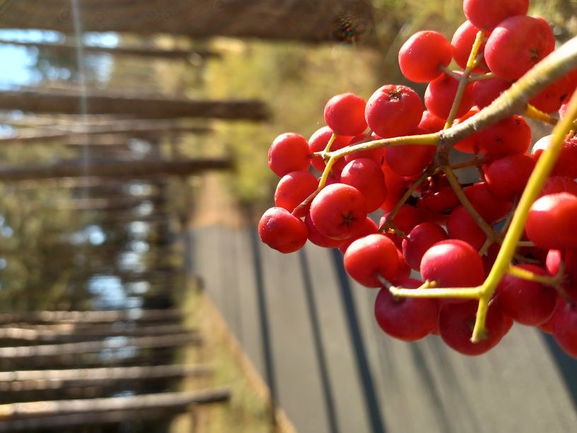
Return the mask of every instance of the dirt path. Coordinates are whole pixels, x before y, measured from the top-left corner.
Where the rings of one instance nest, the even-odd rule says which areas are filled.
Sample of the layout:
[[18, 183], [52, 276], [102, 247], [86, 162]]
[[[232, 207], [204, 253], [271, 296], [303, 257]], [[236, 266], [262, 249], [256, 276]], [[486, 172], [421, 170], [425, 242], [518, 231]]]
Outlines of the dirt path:
[[221, 173], [209, 172], [198, 179], [194, 209], [191, 217], [189, 221], [189, 228], [200, 227], [217, 224], [221, 224], [228, 227], [240, 227], [245, 224], [245, 220], [235, 203], [231, 193], [225, 183], [225, 179]]

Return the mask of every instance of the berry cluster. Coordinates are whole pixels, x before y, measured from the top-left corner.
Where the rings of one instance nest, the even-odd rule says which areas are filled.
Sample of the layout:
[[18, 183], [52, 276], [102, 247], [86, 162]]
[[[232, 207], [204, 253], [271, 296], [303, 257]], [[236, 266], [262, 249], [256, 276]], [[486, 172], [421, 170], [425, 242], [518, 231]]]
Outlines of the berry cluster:
[[[536, 327], [551, 334], [567, 353], [577, 358], [577, 138], [574, 134], [577, 98], [570, 98], [577, 86], [577, 42], [569, 41], [569, 48], [555, 50], [554, 32], [544, 19], [527, 15], [529, 0], [463, 0], [465, 19], [450, 39], [435, 31], [419, 31], [409, 38], [398, 52], [399, 68], [408, 81], [427, 84], [423, 97], [407, 85], [385, 84], [366, 99], [352, 93], [339, 94], [329, 99], [324, 108], [325, 124], [308, 139], [297, 133], [282, 133], [273, 142], [268, 153], [268, 165], [280, 178], [274, 197], [275, 206], [264, 212], [258, 227], [262, 241], [282, 253], [295, 252], [307, 242], [342, 251], [346, 272], [363, 286], [379, 289], [374, 308], [375, 319], [386, 334], [410, 342], [437, 333], [449, 347], [468, 355], [478, 355], [496, 346], [515, 322]], [[528, 117], [554, 126], [552, 133], [534, 143]]]

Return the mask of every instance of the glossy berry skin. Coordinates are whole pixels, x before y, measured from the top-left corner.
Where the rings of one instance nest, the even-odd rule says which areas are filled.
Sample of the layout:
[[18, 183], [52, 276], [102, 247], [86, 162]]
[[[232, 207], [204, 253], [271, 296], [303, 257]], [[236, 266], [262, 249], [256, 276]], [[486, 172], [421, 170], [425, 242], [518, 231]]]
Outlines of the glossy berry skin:
[[437, 282], [439, 287], [470, 287], [477, 286], [483, 283], [485, 276], [484, 266], [481, 257], [475, 249], [464, 241], [452, 239], [437, 242], [426, 251], [422, 258], [420, 266], [420, 271], [423, 279]]
[[386, 138], [405, 135], [409, 133], [417, 127], [421, 119], [424, 110], [422, 101], [417, 93], [409, 87], [402, 85], [387, 84], [376, 90], [371, 96], [367, 102], [365, 111], [365, 115], [369, 128], [380, 137]]
[[485, 166], [483, 170], [486, 184], [491, 193], [500, 198], [507, 200], [512, 200], [521, 195], [523, 191], [535, 165], [535, 160], [526, 154], [516, 154], [505, 156], [495, 160]]
[[555, 38], [549, 25], [544, 19], [522, 15], [516, 15], [502, 21], [491, 33], [485, 45], [484, 54], [487, 65], [496, 76], [508, 80], [515, 80], [519, 78], [547, 55], [555, 49]]
[[415, 270], [419, 270], [422, 257], [427, 250], [434, 244], [440, 241], [447, 239], [447, 234], [443, 228], [438, 224], [431, 222], [424, 222], [417, 225], [409, 232], [407, 237], [402, 242], [402, 250], [406, 261], [411, 268]]
[[487, 238], [487, 236], [472, 217], [466, 208], [462, 205], [455, 208], [448, 217], [446, 225], [449, 238], [462, 240], [466, 242], [476, 250], [480, 250]]
[[367, 212], [372, 212], [379, 208], [381, 204], [386, 198], [387, 190], [384, 176], [380, 166], [374, 160], [366, 158], [358, 158], [347, 163], [341, 173], [341, 182], [352, 186], [356, 188], [362, 193], [366, 200]]
[[516, 15], [526, 15], [529, 5], [529, 0], [463, 0], [463, 10], [465, 15], [471, 23], [478, 28], [487, 30], [493, 28], [506, 18]]
[[[459, 26], [452, 36], [451, 43], [453, 51], [453, 57], [457, 65], [463, 69], [466, 68], [468, 59], [478, 31], [480, 30], [469, 21], [467, 19]], [[483, 60], [480, 66], [474, 69], [475, 72], [479, 72], [487, 68]], [[480, 48], [481, 54], [485, 44], [482, 44]]]
[[283, 176], [279, 181], [275, 190], [274, 197], [275, 206], [284, 208], [291, 212], [311, 194], [316, 190], [318, 183], [318, 179], [311, 173], [307, 171], [294, 171]]
[[503, 92], [511, 86], [512, 82], [498, 77], [495, 77], [487, 79], [473, 82], [472, 91], [473, 103], [479, 108], [485, 107], [491, 104]]
[[402, 73], [407, 79], [411, 81], [424, 83], [433, 80], [441, 74], [441, 67], [448, 66], [452, 59], [452, 49], [451, 45], [444, 35], [435, 31], [425, 30], [414, 33], [402, 46], [399, 51], [398, 58], [399, 65]]
[[311, 220], [319, 232], [328, 237], [333, 239], [342, 240], [349, 238], [362, 226], [367, 215], [366, 206], [366, 200], [360, 191], [352, 186], [341, 183], [334, 183], [323, 188], [315, 197], [311, 202], [310, 211]]
[[364, 132], [367, 127], [367, 124], [364, 115], [366, 103], [364, 99], [350, 92], [333, 96], [326, 104], [324, 108], [324, 118], [326, 123], [336, 134], [348, 136], [355, 136]]
[[[393, 296], [387, 288], [381, 288], [375, 300], [374, 308], [374, 312], [376, 320], [381, 329], [387, 334], [395, 338], [405, 341], [415, 341], [424, 338], [436, 329], [438, 315], [439, 305], [436, 300], [429, 298], [398, 298]], [[399, 282], [402, 287], [410, 287], [410, 282], [405, 280]]]
[[277, 207], [273, 207], [264, 212], [258, 224], [258, 232], [262, 241], [270, 247], [283, 253], [290, 253], [298, 250], [306, 243], [307, 237], [307, 228], [303, 221], [293, 215], [284, 208]]
[[471, 136], [474, 142], [474, 146], [477, 152], [485, 155], [490, 159], [499, 158], [508, 155], [527, 152], [531, 144], [532, 133], [529, 125], [522, 116], [514, 115], [505, 118], [484, 129], [479, 131]]
[[303, 170], [307, 170], [310, 164], [309, 151], [309, 146], [307, 140], [299, 134], [290, 132], [281, 134], [274, 139], [268, 151], [268, 166], [274, 173], [280, 177], [293, 171]]
[[[425, 90], [424, 101], [427, 110], [439, 117], [445, 119], [449, 116], [450, 112], [457, 90], [459, 83], [457, 79], [446, 73], [442, 73], [440, 76], [430, 82]], [[457, 118], [467, 113], [472, 106], [473, 102], [472, 97], [472, 84], [468, 84], [465, 88], [461, 101], [456, 113]]]
[[358, 239], [351, 243], [344, 254], [344, 265], [347, 272], [353, 279], [362, 285], [371, 288], [375, 288], [383, 286], [378, 276], [387, 280], [394, 279], [397, 275], [399, 264], [397, 249], [393, 241], [385, 235], [376, 233]]
[[577, 304], [567, 303], [561, 307], [559, 311], [556, 314], [555, 321], [553, 325], [553, 336], [555, 340], [564, 351], [569, 355], [577, 359]]
[[509, 327], [503, 314], [498, 306], [492, 305], [489, 308], [486, 320], [486, 337], [482, 340], [475, 343], [471, 342], [472, 333], [476, 315], [477, 305], [477, 301], [468, 301], [460, 303], [445, 303], [441, 305], [439, 316], [439, 333], [444, 342], [450, 347], [460, 353], [471, 356], [476, 356], [487, 352], [497, 345], [501, 340]]
[[[517, 322], [530, 326], [538, 326], [548, 320], [553, 313], [557, 298], [557, 292], [551, 287], [532, 281], [519, 278], [507, 273], [501, 280], [498, 285], [495, 293], [496, 299], [503, 311], [507, 315]], [[537, 266], [523, 263], [520, 267], [539, 275], [547, 275], [547, 271]]]
[[525, 226], [526, 233], [529, 239], [541, 248], [548, 249], [556, 249], [577, 248], [577, 232], [576, 228], [577, 214], [577, 197], [569, 193], [563, 192], [541, 196], [534, 202], [529, 211]]

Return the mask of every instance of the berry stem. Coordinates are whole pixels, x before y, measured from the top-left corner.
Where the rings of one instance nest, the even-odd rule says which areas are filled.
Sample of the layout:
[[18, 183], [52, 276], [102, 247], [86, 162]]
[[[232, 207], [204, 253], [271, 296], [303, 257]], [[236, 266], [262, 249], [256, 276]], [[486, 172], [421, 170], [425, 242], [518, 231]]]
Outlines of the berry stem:
[[496, 259], [482, 287], [482, 294], [479, 300], [475, 325], [471, 341], [476, 342], [481, 340], [485, 330], [485, 325], [488, 303], [501, 279], [511, 268], [511, 261], [516, 251], [518, 243], [523, 233], [525, 222], [531, 206], [535, 200], [559, 156], [565, 138], [572, 128], [573, 120], [577, 115], [577, 90], [572, 96], [569, 102], [566, 114], [557, 124], [553, 130], [550, 145], [542, 154], [538, 160], [516, 208], [512, 219]]

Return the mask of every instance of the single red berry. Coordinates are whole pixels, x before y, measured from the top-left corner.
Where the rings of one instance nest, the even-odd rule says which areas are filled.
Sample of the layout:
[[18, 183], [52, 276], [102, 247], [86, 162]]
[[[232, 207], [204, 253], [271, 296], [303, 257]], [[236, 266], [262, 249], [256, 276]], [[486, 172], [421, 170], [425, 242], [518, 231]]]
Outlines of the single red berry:
[[343, 240], [352, 236], [359, 228], [363, 223], [367, 216], [366, 205], [366, 200], [360, 191], [352, 186], [341, 183], [334, 183], [323, 188], [315, 197], [311, 202], [310, 211], [310, 215], [313, 223], [320, 233], [330, 238]]
[[346, 164], [341, 173], [341, 182], [352, 186], [356, 188], [362, 193], [366, 200], [367, 212], [372, 212], [379, 208], [381, 204], [386, 198], [387, 190], [384, 176], [380, 166], [374, 160], [366, 158], [359, 158], [351, 161]]
[[506, 18], [516, 15], [526, 15], [529, 5], [529, 0], [463, 0], [463, 6], [464, 14], [472, 24], [478, 28], [487, 30], [493, 28]]
[[271, 170], [280, 177], [292, 171], [307, 170], [310, 164], [309, 151], [309, 146], [307, 140], [299, 134], [289, 132], [277, 136], [273, 141], [268, 151], [268, 165]]
[[[487, 65], [496, 76], [508, 80], [516, 80], [524, 74], [546, 56], [555, 49], [555, 38], [551, 28], [547, 22], [541, 18], [522, 15], [516, 15], [501, 21], [492, 31], [485, 45], [484, 54]], [[500, 2], [504, 4], [509, 2]]]
[[499, 343], [509, 328], [508, 323], [498, 305], [490, 305], [485, 324], [486, 332], [482, 340], [474, 343], [471, 340], [476, 317], [477, 305], [477, 301], [469, 301], [460, 303], [445, 303], [441, 305], [439, 316], [439, 333], [442, 339], [448, 346], [462, 354], [472, 356], [480, 355], [489, 351]]
[[471, 287], [481, 285], [485, 278], [485, 273], [482, 259], [476, 250], [467, 243], [463, 241], [454, 239], [448, 239], [433, 244], [425, 253], [422, 258], [420, 266], [420, 272], [423, 279], [431, 281], [436, 281], [439, 287]]
[[555, 340], [564, 351], [569, 355], [577, 359], [577, 304], [567, 303], [560, 310], [557, 314], [555, 320], [553, 327], [553, 336]]
[[398, 85], [388, 84], [381, 87], [374, 92], [369, 99], [366, 106], [365, 115], [369, 128], [380, 137], [384, 138], [405, 135], [409, 133], [417, 127], [421, 119], [423, 112], [423, 104], [418, 94], [412, 88], [402, 85]]
[[259, 236], [263, 242], [272, 248], [284, 253], [288, 253], [296, 251], [302, 247], [306, 242], [307, 238], [307, 228], [303, 221], [299, 219], [283, 208], [277, 207], [273, 207], [264, 212], [259, 222], [258, 227]]
[[358, 239], [351, 243], [344, 254], [344, 265], [347, 272], [353, 279], [364, 286], [374, 288], [383, 286], [380, 278], [387, 280], [394, 279], [397, 274], [399, 265], [398, 258], [397, 249], [393, 241], [385, 235], [377, 233], [368, 235]]
[[539, 197], [531, 206], [525, 225], [526, 234], [531, 241], [535, 243], [538, 247], [546, 249], [556, 249], [577, 248], [577, 231], [574, 224], [577, 220], [577, 196], [563, 192], [561, 193], [550, 194]]
[[[495, 292], [496, 300], [505, 313], [519, 323], [530, 326], [538, 326], [548, 320], [553, 313], [557, 298], [557, 292], [552, 287], [541, 284], [537, 282], [519, 278], [509, 274], [505, 274], [499, 283]], [[525, 264], [521, 264], [519, 267], [532, 272], [538, 275], [548, 275], [545, 270], [535, 265]]]
[[291, 212], [316, 190], [318, 183], [318, 179], [311, 173], [307, 171], [294, 171], [283, 176], [279, 181], [275, 190], [274, 197], [275, 206], [284, 208]]
[[410, 37], [402, 46], [399, 51], [398, 58], [399, 65], [402, 73], [407, 79], [416, 82], [427, 82], [432, 80], [439, 76], [442, 72], [441, 68], [449, 65], [452, 59], [452, 49], [451, 45], [444, 35], [435, 31], [426, 30], [417, 32]]
[[[436, 300], [429, 298], [412, 298], [394, 297], [387, 288], [381, 288], [375, 300], [374, 307], [374, 312], [376, 320], [382, 330], [387, 334], [395, 338], [407, 341], [415, 341], [423, 338], [431, 333], [436, 329], [439, 309], [439, 305]], [[407, 287], [405, 281], [398, 282], [401, 287]]]
[[329, 99], [324, 108], [324, 118], [327, 125], [337, 134], [347, 136], [355, 136], [364, 132], [367, 127], [367, 124], [364, 115], [366, 103], [364, 99], [352, 93], [345, 93], [336, 95]]
[[[425, 91], [424, 100], [426, 108], [436, 116], [446, 119], [449, 115], [456, 95], [459, 82], [455, 77], [443, 72], [440, 76], [429, 82]], [[465, 86], [460, 103], [456, 112], [456, 116], [460, 117], [467, 113], [473, 104], [472, 93], [472, 84], [470, 83]]]

